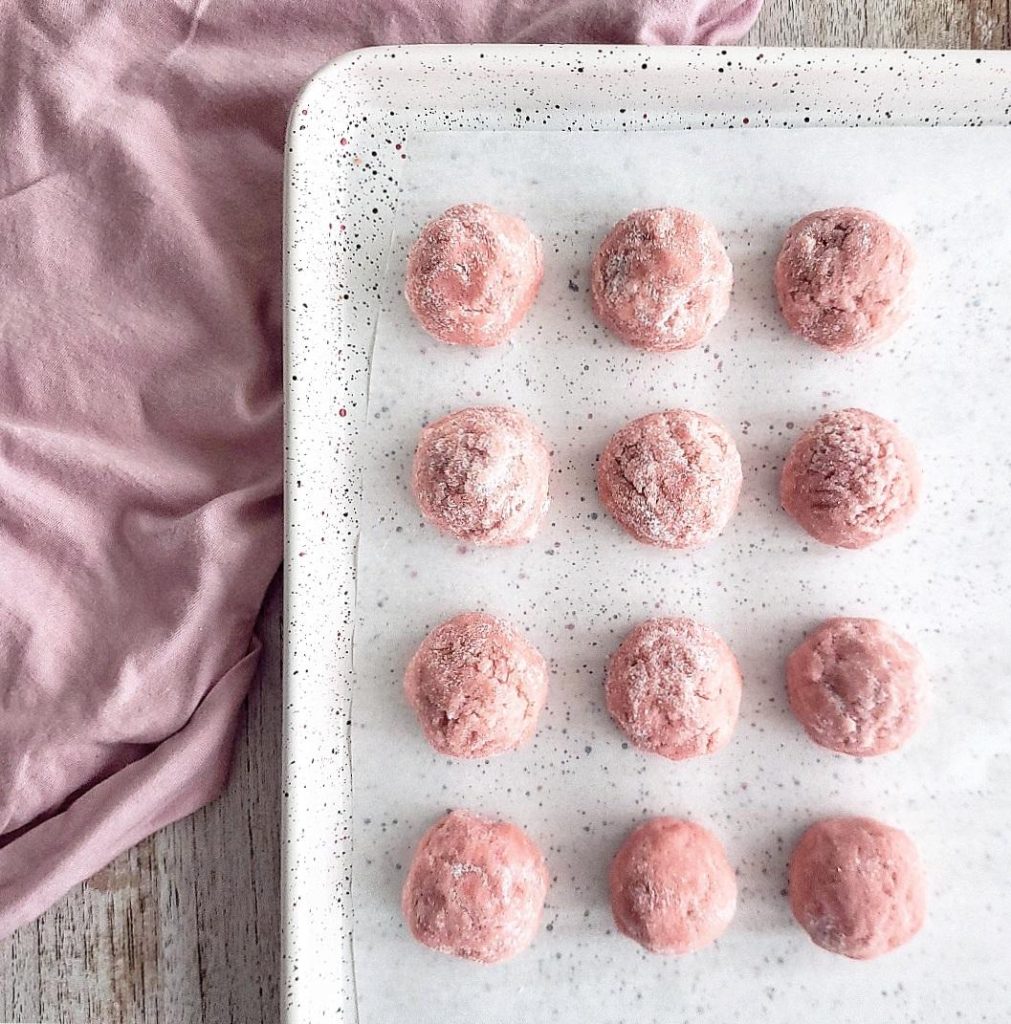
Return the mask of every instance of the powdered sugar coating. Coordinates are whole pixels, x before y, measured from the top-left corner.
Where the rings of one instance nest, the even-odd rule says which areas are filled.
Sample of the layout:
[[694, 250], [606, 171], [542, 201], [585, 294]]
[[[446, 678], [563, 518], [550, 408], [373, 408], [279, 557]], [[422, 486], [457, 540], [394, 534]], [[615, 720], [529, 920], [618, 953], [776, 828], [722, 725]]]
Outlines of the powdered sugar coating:
[[872, 756], [899, 749], [917, 729], [923, 716], [927, 685], [925, 668], [919, 651], [884, 623], [876, 619], [839, 617], [825, 621], [792, 652], [787, 661], [787, 684], [790, 706], [810, 737], [816, 742], [835, 751], [856, 756]]
[[522, 413], [506, 407], [478, 407], [459, 410], [423, 428], [413, 461], [412, 489], [424, 517], [443, 532], [477, 545], [506, 546], [523, 543], [535, 535], [548, 505], [550, 454], [541, 433]]
[[736, 911], [737, 888], [734, 872], [719, 841], [707, 830], [692, 822], [660, 816], [644, 823], [628, 836], [612, 862], [609, 881], [613, 916], [619, 930], [652, 952], [667, 954], [682, 954], [695, 951], [711, 943], [726, 930]]
[[624, 342], [636, 348], [664, 352], [691, 348], [699, 343], [728, 310], [732, 281], [732, 267], [714, 226], [698, 214], [677, 207], [634, 211], [614, 226], [597, 251], [591, 267], [591, 292], [594, 308], [600, 322]]
[[916, 847], [906, 833], [869, 818], [839, 817], [819, 821], [806, 831], [794, 849], [789, 868], [789, 899], [794, 916], [816, 944], [829, 951], [856, 959], [871, 959], [908, 942], [921, 928], [926, 914], [926, 884]]
[[549, 881], [545, 860], [534, 842], [516, 825], [456, 809], [435, 823], [420, 840], [402, 889], [402, 911], [413, 936], [421, 943], [440, 952], [483, 963], [497, 963], [514, 957], [529, 946], [538, 930]]
[[734, 441], [723, 425], [703, 414], [687, 410], [671, 410], [638, 418], [613, 434], [598, 463], [598, 490], [602, 503], [625, 530], [642, 542], [668, 548], [685, 549], [697, 548], [720, 534], [736, 508], [742, 481], [741, 459]]
[[919, 503], [921, 491], [920, 463], [912, 444], [892, 422], [864, 410], [851, 408], [831, 412], [818, 419], [795, 443], [784, 464], [779, 491], [783, 508], [811, 535], [825, 544], [854, 549], [865, 547], [899, 530], [910, 520]]
[[910, 242], [900, 231], [872, 212], [855, 208], [839, 208], [813, 212], [793, 225], [786, 236], [775, 267], [775, 283], [782, 314], [792, 330], [808, 340], [833, 351], [845, 351], [873, 345], [890, 337], [908, 316], [909, 286], [915, 258]]
[[430, 744], [438, 751], [449, 756], [468, 758], [488, 757], [515, 749], [532, 738], [547, 694], [548, 678], [544, 657], [513, 628], [491, 615], [479, 612], [462, 613], [442, 623], [428, 634], [408, 664], [404, 682], [406, 695]]
[[728, 743], [737, 721], [743, 684], [736, 659], [724, 640], [711, 628], [686, 617], [650, 619], [632, 628], [608, 663], [605, 689], [607, 708], [617, 725], [637, 747], [677, 761], [717, 751]]
[[483, 204], [456, 204], [426, 225], [409, 253], [404, 295], [418, 323], [430, 334], [445, 343], [488, 348], [506, 340], [522, 319], [535, 298], [543, 276], [542, 244], [520, 219]]

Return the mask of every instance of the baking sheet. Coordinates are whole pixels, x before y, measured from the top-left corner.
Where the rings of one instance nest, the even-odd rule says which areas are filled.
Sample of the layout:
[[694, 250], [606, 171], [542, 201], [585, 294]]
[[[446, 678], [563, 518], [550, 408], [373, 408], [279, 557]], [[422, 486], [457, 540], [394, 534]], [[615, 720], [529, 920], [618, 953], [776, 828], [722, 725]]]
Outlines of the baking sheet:
[[[352, 722], [356, 984], [363, 1024], [498, 1021], [668, 1022], [695, 1019], [700, 1006], [712, 1021], [954, 1019], [958, 1009], [978, 1020], [1000, 1020], [1010, 998], [999, 950], [1009, 941], [1011, 647], [1008, 642], [1011, 554], [1004, 527], [1011, 512], [1011, 475], [1002, 435], [1011, 385], [1011, 179], [1011, 133], [1005, 129], [821, 129], [640, 133], [421, 133], [406, 140], [403, 188], [376, 333], [364, 465]], [[533, 948], [511, 963], [483, 969], [416, 946], [399, 917], [399, 890], [415, 843], [434, 818], [456, 805], [506, 817], [524, 826], [544, 849], [553, 878], [543, 928]], [[837, 359], [787, 335], [770, 292], [773, 260], [788, 224], [813, 208], [866, 205], [908, 230], [919, 252], [917, 310], [895, 340], [874, 353]], [[657, 358], [627, 349], [594, 324], [586, 291], [589, 259], [609, 225], [633, 207], [680, 204], [707, 214], [721, 231], [736, 271], [731, 311], [702, 348]], [[551, 510], [537, 539], [519, 550], [464, 549], [423, 526], [409, 493], [410, 460], [421, 424], [460, 406], [501, 402], [515, 405], [541, 424], [555, 452]], [[521, 626], [552, 666], [549, 702], [531, 747], [487, 762], [451, 762], [429, 750], [401, 694], [402, 669], [425, 633], [445, 617], [470, 608], [488, 609]], [[928, 866], [931, 896], [928, 925], [914, 943], [878, 961], [859, 965], [819, 951], [792, 922], [784, 895], [788, 851], [807, 823], [833, 813], [867, 813], [909, 830]], [[610, 521], [595, 499], [594, 460], [612, 432], [634, 416], [679, 405], [714, 414], [730, 427], [741, 450], [746, 477], [739, 511], [718, 542], [690, 555], [655, 551], [633, 542]], [[881, 616], [920, 646], [931, 668], [934, 711], [906, 751], [864, 763], [827, 752], [808, 741], [786, 705], [782, 661], [806, 630], [834, 613]], [[399, 293], [406, 251], [423, 222], [454, 202], [478, 200], [521, 214], [545, 242], [546, 275], [536, 306], [507, 348], [475, 353], [438, 345], [416, 328]], [[740, 721], [733, 742], [718, 755], [677, 764], [629, 749], [603, 709], [602, 686], [605, 660], [632, 624], [654, 614], [694, 615], [718, 629], [738, 655], [746, 681]], [[918, 445], [926, 475], [925, 505], [909, 530], [864, 552], [839, 552], [813, 543], [777, 508], [777, 473], [792, 439], [822, 411], [855, 404], [896, 420]], [[687, 958], [657, 958], [614, 933], [607, 901], [606, 866], [631, 825], [652, 814], [688, 815], [717, 832], [738, 872], [740, 909], [717, 945]]]

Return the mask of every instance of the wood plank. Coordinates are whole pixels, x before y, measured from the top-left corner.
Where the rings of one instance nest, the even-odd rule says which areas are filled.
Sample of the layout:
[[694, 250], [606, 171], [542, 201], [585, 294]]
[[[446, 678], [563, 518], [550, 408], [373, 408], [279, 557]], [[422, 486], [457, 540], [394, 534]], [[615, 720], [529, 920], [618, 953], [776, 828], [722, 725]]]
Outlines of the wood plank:
[[755, 26], [743, 41], [747, 45], [924, 48], [1011, 48], [1011, 2], [1007, 0], [836, 0], [826, 3], [809, 0], [766, 0]]

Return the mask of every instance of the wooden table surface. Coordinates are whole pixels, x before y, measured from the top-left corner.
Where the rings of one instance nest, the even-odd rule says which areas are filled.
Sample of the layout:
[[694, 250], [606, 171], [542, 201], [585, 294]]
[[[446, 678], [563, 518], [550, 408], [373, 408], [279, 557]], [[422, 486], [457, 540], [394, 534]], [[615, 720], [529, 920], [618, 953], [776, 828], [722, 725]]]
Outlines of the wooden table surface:
[[[266, 651], [249, 700], [230, 784], [224, 795], [207, 808], [147, 839], [67, 896], [41, 918], [0, 944], [0, 1021], [95, 1024], [266, 1024], [279, 1021], [279, 864], [281, 685], [281, 587], [275, 579], [259, 621]], [[953, 48], [1011, 48], [1011, 0], [767, 0], [756, 25], [745, 39], [745, 44]]]

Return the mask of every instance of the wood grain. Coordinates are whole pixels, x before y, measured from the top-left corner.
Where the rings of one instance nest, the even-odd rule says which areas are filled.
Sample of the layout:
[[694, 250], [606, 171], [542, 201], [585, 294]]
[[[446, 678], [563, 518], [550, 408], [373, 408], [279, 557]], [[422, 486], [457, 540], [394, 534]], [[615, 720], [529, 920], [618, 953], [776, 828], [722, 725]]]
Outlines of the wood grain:
[[[214, 804], [149, 838], [74, 891], [37, 921], [0, 944], [0, 1020], [25, 1024], [275, 1024], [279, 1019], [279, 865], [281, 674], [281, 587], [276, 579], [258, 623], [266, 649], [248, 705], [230, 785]], [[1011, 0], [767, 0], [758, 22], [743, 42], [763, 46], [793, 45], [964, 48], [1006, 48], [1011, 46]]]
[[766, 0], [763, 9], [754, 27], [742, 42], [748, 45], [909, 48], [1011, 48], [1011, 0]]

